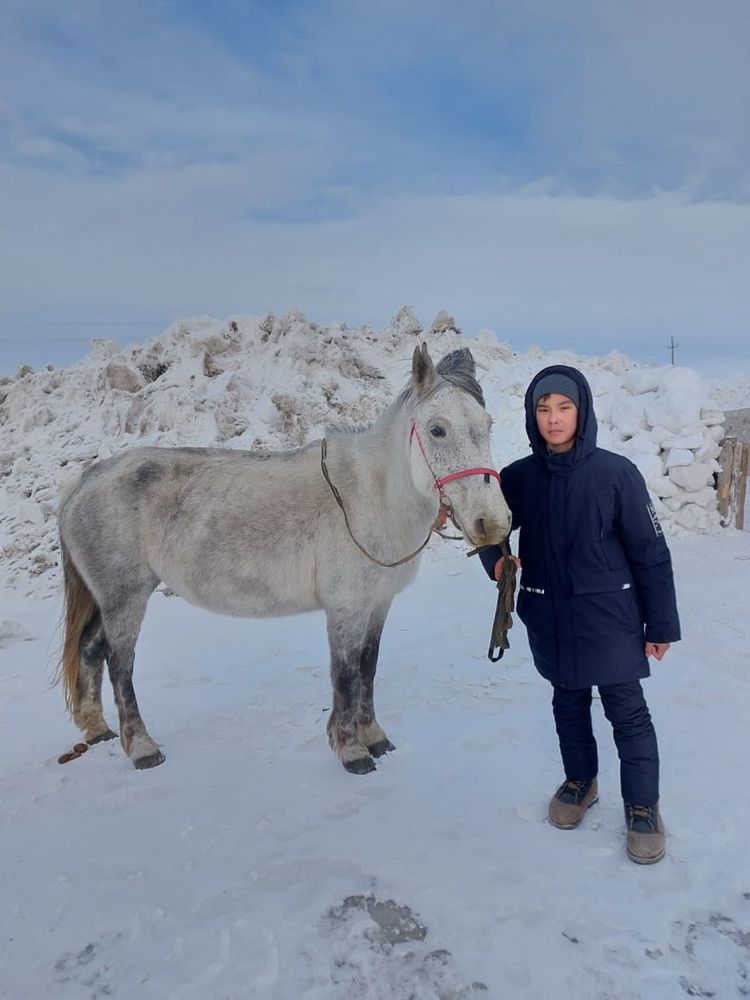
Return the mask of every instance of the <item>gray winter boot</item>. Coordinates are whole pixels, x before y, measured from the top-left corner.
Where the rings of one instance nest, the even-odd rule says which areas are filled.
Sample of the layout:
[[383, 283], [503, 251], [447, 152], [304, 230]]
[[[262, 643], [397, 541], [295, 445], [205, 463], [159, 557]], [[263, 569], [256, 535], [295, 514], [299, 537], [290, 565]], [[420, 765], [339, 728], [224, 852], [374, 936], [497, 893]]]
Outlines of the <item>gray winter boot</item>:
[[661, 860], [665, 854], [665, 829], [659, 813], [658, 803], [652, 806], [641, 806], [624, 803], [627, 834], [627, 854], [632, 861], [639, 864], [652, 864]]
[[587, 781], [568, 779], [560, 786], [550, 801], [548, 811], [548, 817], [551, 824], [560, 829], [574, 829], [580, 824], [587, 809], [598, 800], [598, 793], [597, 778]]

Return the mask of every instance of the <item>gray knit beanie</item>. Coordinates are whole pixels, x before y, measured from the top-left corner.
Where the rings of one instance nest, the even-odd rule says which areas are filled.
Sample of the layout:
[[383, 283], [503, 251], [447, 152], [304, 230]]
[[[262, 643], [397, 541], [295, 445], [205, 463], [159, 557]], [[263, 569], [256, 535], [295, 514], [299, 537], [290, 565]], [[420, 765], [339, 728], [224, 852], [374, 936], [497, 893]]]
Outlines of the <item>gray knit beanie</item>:
[[540, 397], [553, 393], [557, 393], [567, 397], [577, 406], [579, 406], [579, 393], [578, 386], [572, 378], [562, 373], [550, 373], [540, 380], [534, 387], [532, 399], [532, 405], [535, 410]]

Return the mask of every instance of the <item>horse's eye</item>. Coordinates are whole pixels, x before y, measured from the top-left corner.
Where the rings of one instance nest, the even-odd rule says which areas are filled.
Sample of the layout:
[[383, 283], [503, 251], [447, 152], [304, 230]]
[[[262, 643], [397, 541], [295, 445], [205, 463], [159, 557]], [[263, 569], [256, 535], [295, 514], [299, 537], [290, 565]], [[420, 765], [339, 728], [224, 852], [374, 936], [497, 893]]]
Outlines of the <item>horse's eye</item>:
[[440, 438], [446, 436], [446, 431], [444, 427], [440, 425], [435, 425], [430, 428], [430, 432], [433, 437]]

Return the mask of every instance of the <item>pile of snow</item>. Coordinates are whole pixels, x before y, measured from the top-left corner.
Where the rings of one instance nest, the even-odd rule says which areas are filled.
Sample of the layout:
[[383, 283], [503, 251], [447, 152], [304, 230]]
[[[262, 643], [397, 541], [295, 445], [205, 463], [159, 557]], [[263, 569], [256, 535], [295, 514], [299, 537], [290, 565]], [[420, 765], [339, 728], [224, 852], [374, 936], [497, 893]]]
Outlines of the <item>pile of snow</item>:
[[269, 450], [295, 448], [321, 435], [327, 425], [354, 427], [374, 421], [407, 381], [414, 345], [425, 339], [434, 358], [461, 345], [472, 348], [491, 414], [495, 418], [494, 446], [499, 467], [527, 452], [522, 399], [530, 378], [547, 363], [570, 363], [582, 369], [592, 383], [600, 426], [600, 444], [629, 456], [643, 472], [667, 531], [708, 532], [719, 528], [713, 485], [723, 417], [699, 376], [691, 369], [644, 367], [615, 352], [602, 359], [580, 358], [566, 352], [543, 354], [536, 348], [519, 355], [488, 331], [464, 337], [451, 317], [441, 311], [427, 331], [406, 306], [381, 330], [315, 324], [295, 310], [282, 318], [238, 316], [223, 322], [205, 317], [178, 322], [155, 339], [126, 349], [105, 340], [93, 340], [91, 353], [82, 361], [64, 370], [20, 368], [15, 377], [0, 379], [0, 547], [7, 570], [7, 583], [41, 594], [57, 585], [59, 574], [55, 516], [61, 489], [92, 462], [134, 445], [210, 445]]
[[721, 378], [707, 378], [705, 382], [709, 404], [712, 408], [721, 410], [725, 412], [746, 408], [750, 406], [750, 374], [740, 374]]

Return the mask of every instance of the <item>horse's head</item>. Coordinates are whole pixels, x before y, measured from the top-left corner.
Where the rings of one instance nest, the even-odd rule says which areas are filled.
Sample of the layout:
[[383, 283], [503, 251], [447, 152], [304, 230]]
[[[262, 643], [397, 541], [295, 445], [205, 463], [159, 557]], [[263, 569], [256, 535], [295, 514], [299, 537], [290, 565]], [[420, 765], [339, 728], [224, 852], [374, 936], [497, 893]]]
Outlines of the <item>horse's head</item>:
[[411, 381], [406, 396], [411, 402], [410, 456], [412, 476], [416, 488], [425, 495], [445, 497], [451, 503], [454, 518], [468, 540], [474, 545], [500, 544], [510, 531], [511, 515], [501, 491], [490, 449], [491, 419], [486, 411], [482, 391], [477, 380], [474, 360], [469, 349], [458, 350], [444, 356], [435, 367], [425, 345], [414, 350]]

